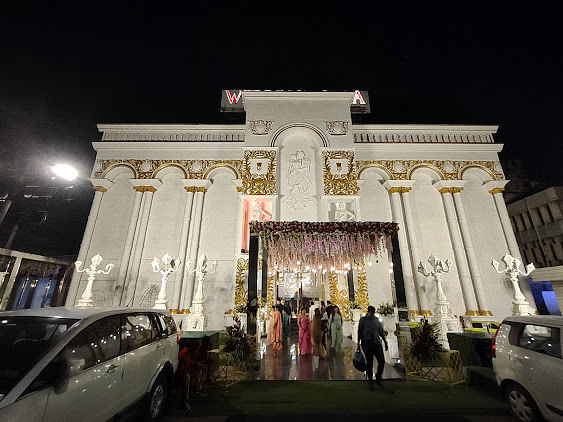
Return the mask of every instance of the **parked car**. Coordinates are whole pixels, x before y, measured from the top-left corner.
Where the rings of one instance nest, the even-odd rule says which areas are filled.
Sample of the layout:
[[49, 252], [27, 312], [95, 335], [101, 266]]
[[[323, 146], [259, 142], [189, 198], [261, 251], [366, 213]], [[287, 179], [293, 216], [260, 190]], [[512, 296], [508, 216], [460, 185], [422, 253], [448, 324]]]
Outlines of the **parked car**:
[[141, 401], [148, 420], [156, 420], [162, 413], [178, 363], [177, 329], [173, 319], [167, 312], [152, 309], [110, 308], [54, 308], [0, 312], [0, 420], [4, 422], [13, 421], [106, 421]]
[[514, 316], [506, 318], [497, 331], [493, 340], [493, 365], [498, 383], [514, 415], [519, 419], [527, 422], [545, 419], [555, 421], [563, 421], [563, 373], [562, 344], [561, 332], [563, 327], [563, 316], [541, 316]]

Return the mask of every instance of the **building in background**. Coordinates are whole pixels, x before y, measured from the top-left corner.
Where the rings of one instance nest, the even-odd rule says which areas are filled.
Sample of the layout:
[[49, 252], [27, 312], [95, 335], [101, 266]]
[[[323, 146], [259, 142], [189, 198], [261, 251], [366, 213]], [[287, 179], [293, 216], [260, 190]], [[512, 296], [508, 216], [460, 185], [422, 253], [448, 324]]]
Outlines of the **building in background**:
[[[228, 100], [246, 114], [246, 124], [98, 124], [102, 139], [93, 143], [97, 155], [91, 179], [95, 195], [78, 257], [84, 263], [100, 252], [105, 262], [115, 264], [114, 271], [97, 279], [93, 291], [106, 298], [105, 305], [150, 306], [159, 278], [151, 269], [151, 260], [166, 253], [193, 263], [202, 252], [218, 263], [216, 271], [207, 277], [204, 286], [207, 329], [223, 328], [224, 313], [245, 301], [248, 258], [248, 221], [392, 221], [399, 224], [398, 240], [403, 278], [395, 281], [388, 257], [375, 258], [364, 274], [355, 274], [354, 287], [363, 278], [371, 305], [395, 301], [395, 282], [404, 284], [404, 296], [399, 298], [412, 316], [432, 314], [436, 295], [435, 285], [417, 271], [418, 263], [433, 254], [453, 262], [452, 272], [444, 276], [444, 289], [455, 315], [501, 319], [511, 313], [512, 289], [506, 277], [497, 273], [490, 263], [508, 253], [521, 257], [502, 195], [507, 181], [497, 157], [503, 146], [493, 141], [498, 126], [456, 125], [354, 124], [351, 115], [359, 92], [283, 92], [227, 91]], [[172, 313], [188, 313], [194, 296], [194, 274], [183, 266], [167, 282], [168, 305]], [[349, 308], [349, 284], [346, 276], [335, 276], [320, 285], [307, 286], [312, 296], [325, 297], [345, 310]], [[75, 273], [65, 303], [75, 305], [86, 284], [86, 276]], [[276, 292], [292, 298], [297, 283], [282, 273]], [[522, 285], [532, 313], [536, 308], [528, 285]]]
[[563, 307], [563, 186], [548, 188], [511, 203], [507, 207], [520, 249], [522, 256], [526, 263], [532, 262], [539, 269], [532, 273], [532, 279], [536, 281], [550, 282], [561, 307]]

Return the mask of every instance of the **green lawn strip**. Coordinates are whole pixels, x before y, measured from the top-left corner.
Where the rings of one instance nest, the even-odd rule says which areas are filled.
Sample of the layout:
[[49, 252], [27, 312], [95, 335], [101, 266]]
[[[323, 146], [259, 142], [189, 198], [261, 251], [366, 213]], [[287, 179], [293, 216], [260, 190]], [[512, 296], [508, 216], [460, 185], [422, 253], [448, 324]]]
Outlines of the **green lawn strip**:
[[456, 386], [453, 391], [449, 387], [434, 383], [413, 381], [388, 381], [384, 390], [369, 391], [366, 382], [342, 381], [249, 381], [236, 384], [227, 389], [216, 387], [212, 387], [207, 398], [193, 403], [192, 415], [197, 416], [230, 415], [261, 415], [284, 414], [291, 415], [320, 414], [394, 414], [505, 414], [508, 408], [497, 396], [461, 386]]

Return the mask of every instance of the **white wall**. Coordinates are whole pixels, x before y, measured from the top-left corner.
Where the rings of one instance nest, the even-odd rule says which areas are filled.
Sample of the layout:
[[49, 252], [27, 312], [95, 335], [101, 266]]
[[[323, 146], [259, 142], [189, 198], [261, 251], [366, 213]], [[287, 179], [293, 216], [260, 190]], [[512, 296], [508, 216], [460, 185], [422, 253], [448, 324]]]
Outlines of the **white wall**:
[[[123, 168], [113, 170], [108, 174], [107, 178], [113, 181], [113, 185], [108, 191], [103, 193], [102, 199], [91, 242], [83, 267], [87, 267], [90, 263], [91, 258], [98, 253], [102, 256], [103, 261], [98, 269], [105, 269], [107, 264], [112, 262], [115, 266], [108, 275], [99, 274], [94, 282], [93, 289], [95, 300], [98, 295], [103, 294], [105, 305], [111, 305], [114, 287], [119, 273], [120, 262], [124, 246], [135, 193], [132, 185], [129, 181], [133, 176], [130, 170]], [[81, 296], [86, 286], [87, 276], [84, 272], [80, 279], [77, 299]]]
[[[151, 262], [154, 257], [161, 258], [166, 252], [174, 258], [178, 258], [180, 239], [185, 203], [185, 199], [187, 194], [181, 181], [186, 176], [180, 169], [173, 167], [167, 167], [158, 173], [157, 178], [163, 183], [153, 195], [153, 199], [143, 251], [135, 294], [134, 305], [137, 306], [144, 302], [143, 296], [151, 286], [155, 284], [160, 288], [160, 274], [153, 272]], [[174, 283], [179, 281], [176, 277], [177, 273], [173, 273], [168, 277], [167, 290], [167, 298], [171, 299]], [[150, 302], [150, 306], [155, 305]]]
[[230, 171], [217, 172], [212, 178], [212, 185], [205, 195], [199, 253], [205, 253], [211, 261], [216, 260], [218, 264], [216, 272], [207, 277], [204, 284], [204, 307], [207, 320], [207, 329], [222, 329], [224, 325], [223, 313], [233, 307], [234, 289], [234, 278], [236, 266], [236, 257], [233, 253], [237, 233], [240, 228], [237, 223], [237, 212], [240, 205], [239, 195], [232, 181], [235, 177]]

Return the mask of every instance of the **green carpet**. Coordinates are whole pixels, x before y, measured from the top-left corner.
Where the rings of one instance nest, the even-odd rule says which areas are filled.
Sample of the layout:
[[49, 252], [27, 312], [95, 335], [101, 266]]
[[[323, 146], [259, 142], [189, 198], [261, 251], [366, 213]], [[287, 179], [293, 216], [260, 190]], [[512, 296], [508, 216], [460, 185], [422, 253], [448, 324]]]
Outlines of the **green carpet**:
[[241, 415], [254, 416], [277, 415], [311, 415], [315, 414], [336, 415], [369, 415], [378, 414], [411, 415], [499, 415], [508, 413], [507, 407], [497, 395], [474, 390], [463, 385], [456, 386], [452, 391], [449, 387], [434, 383], [418, 381], [386, 381], [383, 389], [375, 387], [374, 391], [369, 391], [367, 383], [354, 381], [244, 381], [227, 388], [214, 386], [209, 389], [207, 398], [193, 401], [191, 416], [221, 416]]

